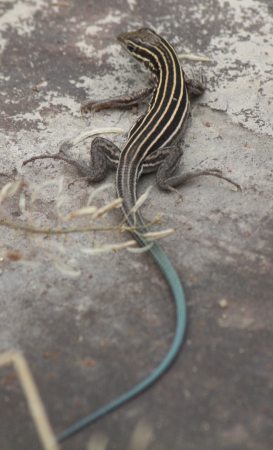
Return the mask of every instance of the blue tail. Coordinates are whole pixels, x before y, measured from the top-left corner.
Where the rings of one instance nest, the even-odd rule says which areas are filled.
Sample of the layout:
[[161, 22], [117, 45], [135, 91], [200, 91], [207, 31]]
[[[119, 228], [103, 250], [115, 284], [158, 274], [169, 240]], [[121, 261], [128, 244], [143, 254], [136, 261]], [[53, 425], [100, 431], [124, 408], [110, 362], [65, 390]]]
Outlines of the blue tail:
[[[176, 331], [170, 348], [166, 355], [159, 365], [146, 378], [131, 389], [118, 397], [109, 403], [90, 414], [77, 421], [57, 436], [57, 441], [61, 442], [65, 440], [80, 431], [84, 428], [111, 412], [115, 410], [147, 389], [153, 384], [166, 372], [173, 362], [177, 355], [182, 345], [185, 336], [187, 316], [186, 313], [186, 304], [184, 291], [178, 275], [169, 259], [162, 249], [157, 244], [153, 244], [149, 251], [155, 260], [171, 289], [174, 298], [176, 310]], [[145, 241], [138, 238], [142, 245], [146, 245]]]

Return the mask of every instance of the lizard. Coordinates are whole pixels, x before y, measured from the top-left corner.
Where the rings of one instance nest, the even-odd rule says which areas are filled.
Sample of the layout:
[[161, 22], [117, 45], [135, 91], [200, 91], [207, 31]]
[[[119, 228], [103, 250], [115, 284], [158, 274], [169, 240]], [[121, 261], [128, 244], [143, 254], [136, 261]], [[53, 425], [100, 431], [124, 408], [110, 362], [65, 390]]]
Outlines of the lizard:
[[145, 247], [155, 261], [171, 290], [176, 310], [176, 327], [173, 339], [168, 352], [160, 363], [146, 378], [131, 389], [90, 414], [77, 421], [58, 435], [57, 439], [60, 443], [88, 425], [116, 409], [141, 393], [157, 381], [169, 368], [175, 359], [184, 341], [186, 328], [186, 303], [184, 290], [178, 274], [168, 257], [158, 244], [154, 242], [150, 245], [143, 235], [148, 229], [139, 210], [133, 210], [137, 200], [137, 187], [141, 174], [156, 172], [157, 185], [162, 189], [171, 191], [195, 177], [210, 175], [224, 179], [240, 188], [237, 184], [215, 169], [209, 170], [200, 170], [180, 174], [176, 173], [182, 155], [181, 136], [190, 112], [190, 95], [199, 95], [205, 90], [205, 80], [202, 72], [198, 79], [191, 79], [185, 75], [173, 46], [164, 38], [149, 28], [142, 28], [137, 30], [120, 34], [118, 40], [130, 55], [142, 63], [151, 71], [154, 86], [143, 90], [134, 95], [117, 97], [100, 101], [89, 101], [82, 105], [82, 112], [90, 110], [100, 110], [115, 107], [129, 107], [137, 104], [148, 95], [152, 95], [147, 111], [139, 117], [130, 130], [126, 144], [122, 150], [106, 138], [96, 137], [92, 143], [90, 153], [90, 165], [67, 156], [63, 151], [52, 155], [38, 155], [27, 160], [22, 164], [26, 164], [37, 159], [50, 158], [64, 161], [74, 166], [92, 182], [103, 181], [109, 168], [116, 168], [116, 188], [117, 196], [123, 198], [122, 211], [133, 236], [140, 246]]

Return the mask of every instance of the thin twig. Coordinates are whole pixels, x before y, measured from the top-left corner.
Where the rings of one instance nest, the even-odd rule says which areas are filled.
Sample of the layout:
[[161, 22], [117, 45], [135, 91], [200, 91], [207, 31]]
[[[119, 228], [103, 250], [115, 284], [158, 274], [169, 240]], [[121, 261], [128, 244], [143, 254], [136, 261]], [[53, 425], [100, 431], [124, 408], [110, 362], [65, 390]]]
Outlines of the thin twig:
[[211, 62], [212, 60], [206, 56], [202, 55], [188, 54], [180, 53], [182, 54], [178, 54], [179, 59], [194, 61], [203, 62]]
[[36, 234], [57, 235], [74, 233], [89, 232], [101, 231], [105, 232], [112, 231], [121, 231], [121, 226], [98, 227], [100, 226], [94, 227], [68, 228], [56, 228], [58, 229], [50, 228], [37, 228], [30, 225], [23, 225], [10, 221], [7, 219], [2, 219], [0, 222], [0, 226], [8, 227], [12, 229], [26, 232]]

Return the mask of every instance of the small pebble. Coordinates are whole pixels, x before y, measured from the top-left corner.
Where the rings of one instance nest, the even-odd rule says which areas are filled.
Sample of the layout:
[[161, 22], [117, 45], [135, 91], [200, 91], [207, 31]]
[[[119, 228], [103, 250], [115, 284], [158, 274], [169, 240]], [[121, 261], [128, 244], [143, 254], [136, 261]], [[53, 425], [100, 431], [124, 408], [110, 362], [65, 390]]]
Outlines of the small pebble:
[[222, 308], [224, 309], [228, 307], [228, 301], [226, 299], [222, 299], [218, 301], [218, 305]]

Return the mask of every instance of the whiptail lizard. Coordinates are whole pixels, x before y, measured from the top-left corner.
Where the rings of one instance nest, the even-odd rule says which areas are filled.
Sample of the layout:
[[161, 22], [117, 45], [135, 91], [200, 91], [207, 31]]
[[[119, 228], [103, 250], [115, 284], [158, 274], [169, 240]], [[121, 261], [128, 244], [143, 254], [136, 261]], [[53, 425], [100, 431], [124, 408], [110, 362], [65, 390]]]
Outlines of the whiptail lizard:
[[[116, 185], [117, 195], [123, 199], [122, 211], [129, 225], [139, 231], [132, 231], [133, 236], [141, 246], [147, 246], [147, 242], [142, 235], [147, 230], [143, 219], [139, 211], [132, 212], [137, 199], [137, 184], [140, 177], [143, 173], [156, 171], [156, 176], [159, 187], [165, 190], [171, 190], [196, 176], [205, 175], [212, 175], [233, 182], [228, 178], [222, 176], [218, 170], [202, 170], [178, 175], [174, 174], [178, 166], [183, 151], [179, 142], [184, 125], [189, 114], [189, 94], [201, 94], [204, 89], [204, 80], [202, 76], [197, 80], [189, 80], [185, 75], [180, 65], [177, 54], [173, 48], [167, 41], [152, 30], [144, 28], [133, 32], [123, 33], [117, 39], [133, 57], [145, 64], [152, 73], [154, 81], [153, 89], [144, 90], [136, 95], [116, 98], [98, 102], [87, 102], [83, 107], [84, 111], [91, 109], [95, 110], [134, 105], [147, 95], [153, 93], [147, 112], [139, 118], [130, 130], [127, 143], [121, 151], [110, 141], [100, 137], [94, 139], [91, 148], [91, 163], [89, 167], [82, 162], [73, 160], [65, 154], [35, 156], [24, 162], [25, 164], [39, 158], [51, 158], [63, 160], [73, 165], [92, 182], [104, 180], [109, 167], [117, 167]], [[149, 387], [170, 367], [181, 347], [185, 335], [186, 323], [186, 309], [184, 292], [178, 275], [164, 251], [154, 242], [149, 251], [162, 273], [170, 287], [176, 305], [176, 331], [170, 348], [163, 360], [149, 376], [130, 390], [94, 412], [73, 424], [57, 437], [59, 443], [93, 422], [122, 405]]]

